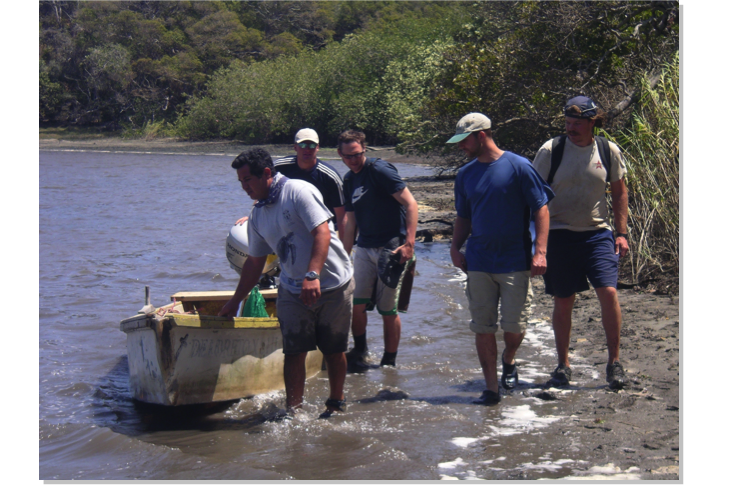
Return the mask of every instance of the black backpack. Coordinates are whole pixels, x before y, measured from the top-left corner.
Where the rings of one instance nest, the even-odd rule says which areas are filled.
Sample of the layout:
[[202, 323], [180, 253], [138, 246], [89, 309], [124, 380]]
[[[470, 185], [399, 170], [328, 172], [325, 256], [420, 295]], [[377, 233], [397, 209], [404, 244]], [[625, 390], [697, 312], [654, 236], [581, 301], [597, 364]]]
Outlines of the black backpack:
[[[546, 182], [551, 185], [557, 170], [562, 160], [565, 145], [566, 135], [562, 135], [552, 140], [551, 163], [549, 174]], [[611, 170], [611, 154], [608, 140], [601, 136], [595, 136], [598, 148], [599, 157], [603, 164], [607, 174], [606, 179], [606, 183], [609, 183]]]

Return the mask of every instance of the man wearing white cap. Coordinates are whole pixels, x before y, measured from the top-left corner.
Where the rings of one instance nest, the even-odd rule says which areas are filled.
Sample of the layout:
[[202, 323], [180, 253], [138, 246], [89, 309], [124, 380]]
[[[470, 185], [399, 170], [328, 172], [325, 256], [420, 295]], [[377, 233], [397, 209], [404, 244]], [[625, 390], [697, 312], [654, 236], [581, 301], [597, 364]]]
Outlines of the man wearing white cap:
[[312, 184], [321, 192], [325, 205], [335, 216], [335, 226], [341, 238], [345, 223], [345, 214], [342, 178], [332, 166], [318, 159], [317, 155], [319, 148], [319, 138], [317, 132], [310, 128], [303, 128], [296, 133], [294, 147], [296, 155], [283, 158], [274, 161], [276, 170], [289, 178], [303, 180]]
[[[532, 297], [530, 278], [544, 273], [546, 269], [546, 247], [549, 225], [549, 213], [547, 204], [554, 194], [528, 160], [513, 153], [499, 149], [492, 138], [491, 121], [482, 113], [469, 113], [458, 122], [456, 132], [446, 143], [455, 143], [473, 160], [459, 170], [455, 184], [455, 200], [457, 213], [451, 248], [451, 257], [454, 265], [467, 273], [467, 295], [471, 317], [470, 328], [476, 335], [476, 347], [487, 388], [475, 403], [487, 405], [497, 404], [501, 400], [497, 375], [497, 346], [495, 334], [498, 330], [498, 308], [501, 301], [501, 326], [504, 332], [505, 348], [501, 357], [503, 370], [501, 382], [505, 389], [512, 389], [519, 383], [515, 355], [525, 335]], [[537, 239], [532, 241], [529, 222], [533, 217]], [[468, 242], [465, 255], [459, 251], [468, 237]]]

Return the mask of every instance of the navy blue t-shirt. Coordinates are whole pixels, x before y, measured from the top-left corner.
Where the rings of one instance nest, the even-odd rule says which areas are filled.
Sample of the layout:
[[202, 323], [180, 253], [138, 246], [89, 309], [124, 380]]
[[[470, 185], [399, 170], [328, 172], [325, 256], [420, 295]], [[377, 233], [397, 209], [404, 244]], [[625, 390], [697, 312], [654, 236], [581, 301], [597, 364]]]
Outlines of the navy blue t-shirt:
[[460, 169], [455, 181], [455, 201], [458, 216], [471, 221], [471, 235], [467, 243], [466, 256], [469, 271], [479, 271], [493, 273], [506, 273], [529, 270], [531, 265], [532, 249], [532, 238], [529, 228], [532, 214], [555, 197], [553, 192], [527, 159], [510, 152], [505, 152], [500, 158], [490, 163], [483, 163], [475, 159]]
[[[341, 177], [334, 167], [318, 159], [316, 164], [312, 169], [308, 171], [301, 169], [298, 165], [296, 155], [275, 160], [274, 163], [276, 170], [288, 178], [302, 180], [310, 183], [315, 186], [319, 190], [323, 197], [324, 204], [331, 213], [335, 215], [334, 208], [344, 206], [343, 183]], [[336, 228], [336, 216], [332, 219]]]
[[367, 158], [363, 168], [359, 173], [347, 172], [344, 177], [345, 211], [354, 212], [359, 232], [357, 243], [358, 247], [371, 248], [382, 247], [395, 237], [406, 237], [405, 208], [392, 196], [406, 187], [397, 170], [393, 165], [381, 159], [373, 158]]

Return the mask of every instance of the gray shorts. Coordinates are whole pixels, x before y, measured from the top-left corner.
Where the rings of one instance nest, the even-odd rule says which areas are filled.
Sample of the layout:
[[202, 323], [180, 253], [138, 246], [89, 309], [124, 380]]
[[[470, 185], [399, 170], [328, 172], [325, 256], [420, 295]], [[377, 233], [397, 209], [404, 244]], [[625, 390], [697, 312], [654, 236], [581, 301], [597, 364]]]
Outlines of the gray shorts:
[[[407, 271], [416, 261], [415, 255], [403, 265], [399, 265], [399, 256], [393, 256], [392, 250], [386, 247], [372, 248], [357, 247], [354, 254], [354, 278], [356, 282], [356, 288], [354, 294], [354, 304], [368, 304], [375, 301], [379, 315], [397, 315], [401, 292], [409, 294], [411, 288], [404, 288], [404, 281], [412, 285], [412, 279], [406, 279]], [[394, 274], [387, 274], [393, 269], [395, 270]], [[383, 273], [388, 280], [383, 280]], [[392, 263], [397, 260], [397, 264]]]
[[476, 333], [496, 333], [498, 329], [498, 319], [499, 299], [501, 303], [501, 327], [505, 332], [522, 333], [526, 331], [527, 321], [531, 311], [532, 292], [530, 277], [530, 271], [497, 274], [469, 270], [466, 291], [469, 302], [469, 308], [471, 315], [470, 329]]
[[299, 295], [290, 292], [280, 286], [277, 301], [277, 313], [283, 338], [283, 354], [296, 354], [316, 350], [317, 346], [325, 356], [346, 351], [348, 346], [348, 339], [352, 317], [352, 296], [354, 288], [354, 279], [350, 279], [346, 284], [335, 290], [324, 292], [314, 305], [308, 307], [300, 300]]

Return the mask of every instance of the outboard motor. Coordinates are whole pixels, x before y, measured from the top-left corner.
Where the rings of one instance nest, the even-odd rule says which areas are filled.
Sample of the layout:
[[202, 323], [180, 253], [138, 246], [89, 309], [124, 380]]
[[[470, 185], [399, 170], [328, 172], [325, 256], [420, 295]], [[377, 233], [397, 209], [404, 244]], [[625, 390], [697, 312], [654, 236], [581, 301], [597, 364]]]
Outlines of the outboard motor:
[[[231, 267], [240, 275], [244, 264], [248, 256], [248, 236], [247, 232], [248, 224], [247, 220], [239, 225], [237, 224], [232, 227], [227, 237], [226, 244], [226, 255]], [[267, 258], [259, 284], [261, 288], [270, 288], [276, 286], [274, 278], [280, 274], [280, 266], [278, 257], [274, 254], [270, 254]]]

